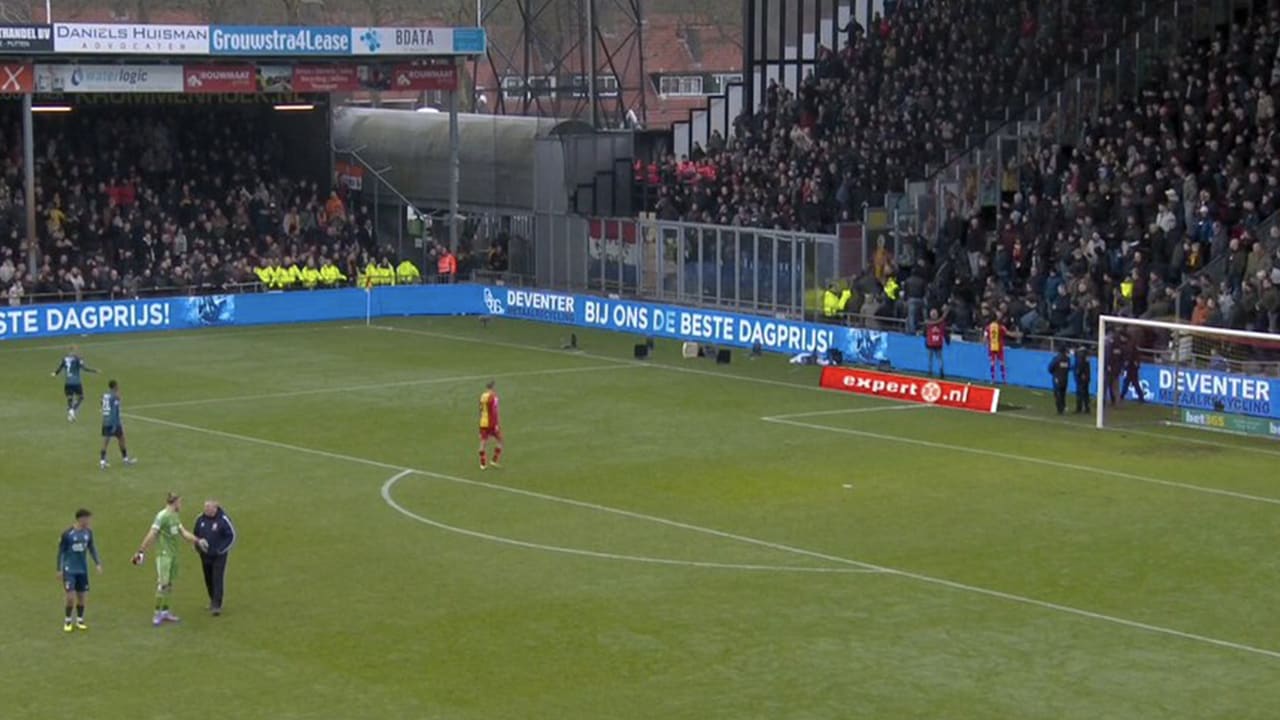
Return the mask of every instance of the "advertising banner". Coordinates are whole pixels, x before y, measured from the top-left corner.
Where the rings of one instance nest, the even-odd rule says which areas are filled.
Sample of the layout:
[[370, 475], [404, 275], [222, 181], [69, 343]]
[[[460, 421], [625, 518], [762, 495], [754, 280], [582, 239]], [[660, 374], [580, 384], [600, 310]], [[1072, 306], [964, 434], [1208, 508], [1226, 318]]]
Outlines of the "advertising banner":
[[[1143, 365], [1139, 371], [1139, 380], [1148, 401], [1163, 405], [1175, 405], [1179, 407], [1261, 417], [1280, 419], [1280, 409], [1274, 399], [1280, 396], [1280, 380], [1198, 369], [1176, 368], [1160, 365]], [[1130, 390], [1127, 400], [1137, 400], [1136, 391]]]
[[208, 26], [188, 25], [116, 24], [93, 23], [56, 23], [53, 27], [53, 50], [58, 53], [80, 54], [163, 55], [209, 55], [211, 30]]
[[456, 64], [420, 65], [401, 64], [394, 67], [391, 73], [391, 89], [401, 91], [455, 91], [459, 86], [459, 76]]
[[293, 93], [293, 84], [294, 70], [292, 66], [284, 65], [264, 65], [258, 64], [256, 68], [257, 91], [261, 93]]
[[124, 332], [129, 331], [167, 329], [178, 326], [180, 314], [174, 312], [175, 299], [163, 299], [152, 301], [128, 301], [8, 307], [0, 308], [0, 339], [15, 339], [67, 334]]
[[351, 27], [353, 53], [357, 55], [414, 56], [480, 54], [485, 52], [487, 39], [483, 28], [398, 27]]
[[335, 174], [340, 182], [349, 189], [358, 191], [363, 189], [364, 167], [358, 163], [341, 160], [335, 160], [334, 165]]
[[185, 65], [183, 69], [185, 93], [254, 93], [258, 91], [257, 74], [254, 66], [250, 64], [240, 65]]
[[209, 327], [329, 321], [364, 318], [367, 306], [375, 317], [422, 315], [483, 315], [486, 310], [482, 297], [482, 288], [474, 285], [418, 285], [380, 288], [369, 298], [364, 290], [353, 288], [290, 293], [268, 293], [204, 296], [0, 307], [0, 342], [41, 337], [190, 329]]
[[51, 25], [2, 25], [0, 29], [0, 53], [48, 53], [54, 50], [52, 29]]
[[7, 63], [0, 65], [0, 94], [31, 94], [35, 89], [34, 66], [27, 64], [19, 64]]
[[209, 36], [208, 52], [214, 55], [301, 56], [347, 56], [352, 54], [352, 38], [351, 29], [346, 27], [302, 27], [212, 26]]
[[1180, 414], [1180, 419], [1183, 424], [1241, 434], [1275, 438], [1280, 440], [1280, 422], [1268, 419], [1247, 416], [1229, 415], [1213, 412], [1183, 409]]
[[725, 312], [524, 289], [484, 288], [484, 301], [489, 314], [505, 316], [733, 347], [750, 348], [758, 343], [764, 351], [792, 354], [823, 353], [833, 349], [840, 351], [847, 362], [874, 364], [888, 361], [887, 335], [882, 332]]
[[821, 387], [874, 397], [988, 413], [994, 413], [998, 410], [999, 389], [947, 381], [878, 372], [853, 368], [829, 366], [823, 369], [820, 382]]
[[359, 84], [356, 67], [351, 65], [323, 65], [303, 66], [294, 67], [292, 82], [293, 89], [297, 92], [341, 92], [352, 91], [359, 88]]
[[184, 83], [183, 67], [174, 65], [58, 65], [42, 64], [36, 66], [35, 77], [36, 91], [40, 93], [179, 93], [183, 91]]

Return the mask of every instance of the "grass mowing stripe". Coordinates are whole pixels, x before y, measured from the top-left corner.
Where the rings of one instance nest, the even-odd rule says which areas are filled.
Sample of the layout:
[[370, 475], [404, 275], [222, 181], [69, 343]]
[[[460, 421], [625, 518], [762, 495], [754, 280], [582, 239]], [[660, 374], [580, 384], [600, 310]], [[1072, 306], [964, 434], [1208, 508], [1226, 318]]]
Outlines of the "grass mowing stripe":
[[777, 416], [763, 416], [761, 421], [812, 430], [817, 430], [951, 451], [1064, 469], [1097, 474], [1156, 485], [1254, 502], [1280, 505], [1280, 499], [1144, 476], [1126, 472], [1005, 452], [938, 442], [888, 434], [802, 422]]
[[[1280, 652], [1180, 630], [1109, 615], [1061, 604], [951, 580], [796, 547], [644, 514], [572, 499], [400, 466], [375, 460], [283, 443], [271, 440], [130, 414], [133, 419], [179, 429], [245, 442], [382, 468], [401, 473], [409, 471], [444, 480], [502, 491], [658, 523], [714, 536], [856, 567], [875, 570], [928, 584], [1054, 611], [1060, 613], [1241, 652], [1280, 659]], [[850, 432], [890, 440], [905, 440], [896, 436], [878, 436], [874, 433]], [[784, 420], [775, 422], [803, 427], [810, 424]], [[841, 430], [812, 424], [814, 429]], [[930, 444], [926, 441], [911, 441]]]
[[855, 567], [824, 567], [746, 564], [700, 561], [621, 554], [537, 543], [491, 534], [450, 525], [414, 512], [399, 504], [392, 496], [392, 490], [397, 483], [410, 475], [423, 473], [407, 469], [387, 480], [383, 485], [381, 491], [382, 498], [392, 509], [413, 520], [436, 528], [477, 539], [534, 550], [600, 559], [657, 565], [724, 570], [826, 574], [874, 574], [882, 571], [872, 569]]
[[303, 390], [198, 399], [156, 403], [134, 406], [134, 410], [144, 410], [254, 400], [286, 398], [335, 393], [460, 382], [479, 381], [494, 379], [551, 375], [586, 372], [627, 369], [634, 366], [617, 364], [567, 368], [558, 368], [477, 375], [443, 377], [346, 386], [330, 386]]
[[[1005, 459], [1017, 460], [1065, 469], [1102, 474], [1118, 478], [1266, 504], [1280, 505], [1280, 499], [1150, 477], [1108, 469], [1031, 457], [978, 448], [945, 444], [899, 436], [836, 428], [822, 425], [803, 423], [788, 419], [789, 416], [767, 416], [760, 419], [770, 422], [867, 437], [942, 449], [949, 449]], [[642, 366], [690, 374], [823, 392], [832, 392], [817, 386], [682, 367], [661, 363], [647, 363]], [[530, 351], [560, 353], [566, 352], [550, 348], [443, 333], [386, 326], [370, 326], [375, 329]], [[578, 356], [631, 364], [639, 364], [632, 361], [585, 353], [577, 353]], [[363, 326], [347, 326], [343, 329], [364, 329]]]

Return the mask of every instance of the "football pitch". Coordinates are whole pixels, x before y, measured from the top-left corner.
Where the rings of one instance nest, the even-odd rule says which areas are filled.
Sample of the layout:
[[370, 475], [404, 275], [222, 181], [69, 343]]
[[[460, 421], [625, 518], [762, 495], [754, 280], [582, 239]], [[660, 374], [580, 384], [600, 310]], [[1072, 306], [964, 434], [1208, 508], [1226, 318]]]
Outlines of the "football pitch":
[[[632, 359], [633, 337], [579, 331], [582, 352], [560, 349], [570, 331], [552, 325], [460, 319], [387, 319], [378, 327], [323, 324], [78, 339], [91, 374], [79, 423], [66, 422], [61, 380], [49, 378], [69, 340], [2, 345], [4, 450], [0, 511], [0, 718], [129, 719], [215, 714], [229, 718], [617, 719], [862, 718], [1274, 718], [1280, 715], [1280, 481], [1278, 444], [1154, 427], [1098, 433], [1089, 419], [1053, 416], [1049, 396], [1014, 390], [1005, 399], [1023, 408], [993, 416], [894, 404], [817, 389], [817, 369], [736, 354], [730, 366], [679, 358], [679, 344], [660, 341], [650, 361]], [[206, 497], [222, 500], [240, 535], [228, 565], [225, 614], [209, 617], [196, 554], [184, 554], [174, 598], [180, 625], [150, 627], [155, 571], [127, 563], [169, 490], [182, 493], [188, 528]], [[62, 593], [53, 568], [58, 536], [79, 506], [92, 508], [106, 572], [92, 576], [87, 632], [62, 633]], [[120, 382], [130, 449], [141, 463], [99, 471], [97, 401], [110, 377]], [[481, 472], [476, 457], [477, 398], [490, 377], [498, 383], [507, 445], [503, 468]]]

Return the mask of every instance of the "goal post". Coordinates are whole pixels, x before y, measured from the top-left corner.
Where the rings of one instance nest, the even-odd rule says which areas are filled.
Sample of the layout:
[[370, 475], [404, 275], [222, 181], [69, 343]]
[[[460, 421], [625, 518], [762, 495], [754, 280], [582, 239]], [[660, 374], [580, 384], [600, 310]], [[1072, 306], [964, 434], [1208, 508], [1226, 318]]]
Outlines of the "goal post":
[[1104, 315], [1099, 318], [1095, 380], [1095, 422], [1097, 429], [1144, 425], [1174, 426], [1280, 439], [1280, 335], [1267, 333]]

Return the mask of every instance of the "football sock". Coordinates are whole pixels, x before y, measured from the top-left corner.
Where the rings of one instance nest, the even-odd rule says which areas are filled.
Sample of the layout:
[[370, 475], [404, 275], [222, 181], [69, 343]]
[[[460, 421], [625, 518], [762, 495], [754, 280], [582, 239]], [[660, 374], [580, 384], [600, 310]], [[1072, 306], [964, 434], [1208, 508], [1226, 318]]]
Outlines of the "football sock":
[[107, 456], [107, 453], [105, 447], [100, 453], [100, 460], [105, 461]]
[[122, 458], [127, 460], [129, 456], [127, 450], [122, 444], [120, 447], [120, 451]]
[[76, 612], [78, 619], [83, 620], [84, 618], [85, 606], [81, 604], [76, 604]]
[[502, 448], [500, 447], [495, 449], [493, 457], [493, 462], [499, 462], [502, 452]]
[[65, 606], [65, 621], [69, 624], [72, 620], [73, 606], [69, 604]]
[[78, 409], [81, 405], [83, 401], [83, 397], [76, 397], [72, 405], [72, 409]]
[[484, 467], [487, 463], [486, 454], [482, 449], [479, 453], [480, 463], [481, 467]]

